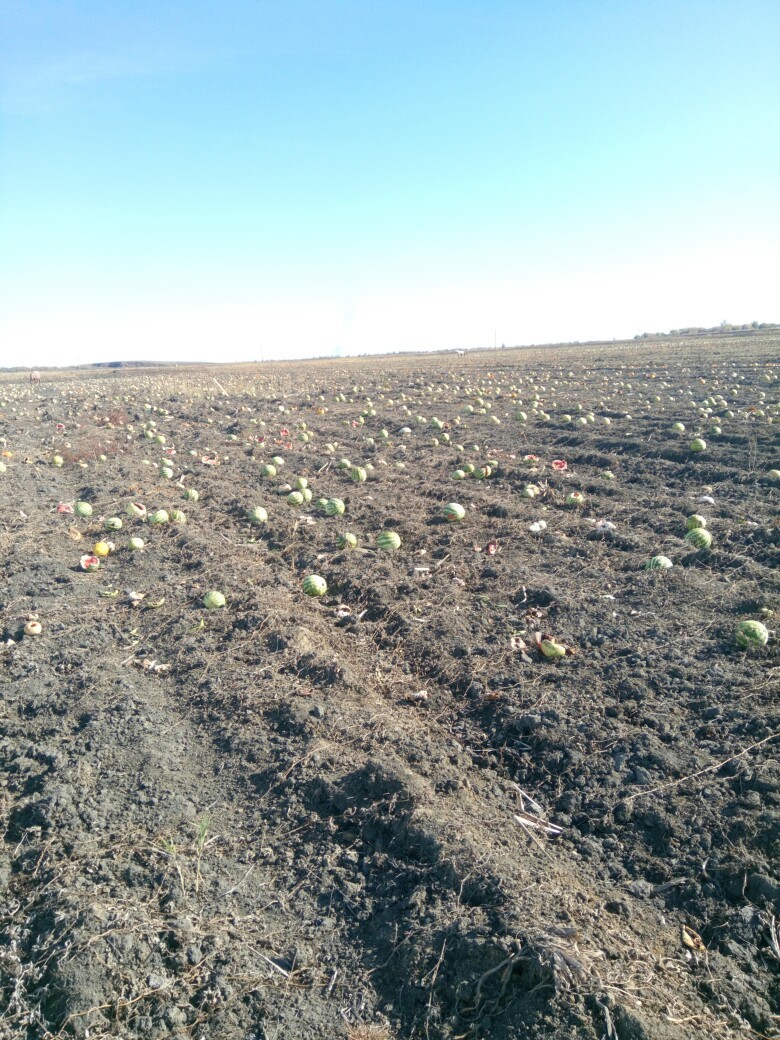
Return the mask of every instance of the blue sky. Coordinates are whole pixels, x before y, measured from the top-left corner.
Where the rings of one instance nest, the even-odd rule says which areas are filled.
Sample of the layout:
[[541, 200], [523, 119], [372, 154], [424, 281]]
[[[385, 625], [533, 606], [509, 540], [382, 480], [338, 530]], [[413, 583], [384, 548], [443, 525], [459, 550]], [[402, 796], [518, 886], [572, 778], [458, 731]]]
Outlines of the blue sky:
[[780, 320], [780, 4], [772, 0], [609, 2], [582, 0], [417, 0], [410, 2], [312, 0], [134, 1], [131, 5], [69, 0], [0, 0], [0, 365], [29, 353], [41, 364], [130, 358], [234, 360], [487, 345], [620, 337], [691, 324]]

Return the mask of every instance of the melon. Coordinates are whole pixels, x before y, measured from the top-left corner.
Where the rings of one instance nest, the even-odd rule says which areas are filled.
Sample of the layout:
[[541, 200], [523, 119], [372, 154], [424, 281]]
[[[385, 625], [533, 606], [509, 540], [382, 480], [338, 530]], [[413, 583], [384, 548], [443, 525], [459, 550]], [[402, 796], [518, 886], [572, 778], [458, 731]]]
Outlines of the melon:
[[691, 544], [693, 548], [697, 550], [710, 548], [712, 541], [712, 536], [709, 531], [703, 528], [694, 528], [685, 535], [685, 540]]
[[345, 511], [345, 503], [339, 498], [331, 498], [327, 500], [325, 507], [325, 512], [330, 516], [343, 515]]
[[327, 590], [327, 584], [324, 578], [315, 574], [305, 576], [302, 585], [303, 592], [308, 596], [313, 597], [320, 597], [326, 594]]
[[384, 551], [394, 551], [400, 548], [401, 542], [400, 536], [395, 531], [382, 531], [377, 538], [377, 546]]
[[736, 629], [735, 636], [735, 640], [739, 646], [746, 649], [763, 647], [767, 644], [769, 637], [769, 633], [766, 627], [760, 622], [753, 620], [748, 620], [739, 623]]
[[644, 568], [648, 570], [663, 569], [669, 569], [674, 565], [668, 557], [661, 555], [656, 555], [647, 561]]

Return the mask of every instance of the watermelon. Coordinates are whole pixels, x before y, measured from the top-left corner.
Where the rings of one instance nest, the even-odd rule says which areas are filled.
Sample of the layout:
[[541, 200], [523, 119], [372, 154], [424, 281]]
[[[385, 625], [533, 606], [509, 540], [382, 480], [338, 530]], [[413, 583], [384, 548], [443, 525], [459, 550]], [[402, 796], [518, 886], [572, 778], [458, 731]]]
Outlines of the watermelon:
[[325, 512], [330, 516], [343, 515], [345, 511], [345, 503], [339, 498], [331, 498], [327, 500], [325, 507]]
[[382, 531], [377, 538], [377, 547], [385, 551], [393, 551], [400, 548], [401, 542], [400, 536], [395, 531]]
[[669, 569], [674, 565], [668, 557], [661, 555], [657, 555], [648, 560], [645, 564], [645, 569], [649, 570], [662, 569]]
[[739, 647], [747, 649], [763, 647], [767, 644], [769, 637], [769, 633], [766, 627], [760, 622], [753, 620], [739, 622], [735, 634], [735, 639]]
[[712, 541], [712, 537], [709, 531], [703, 528], [694, 528], [685, 535], [685, 540], [691, 544], [693, 548], [697, 550], [710, 548]]
[[74, 508], [75, 515], [81, 518], [89, 518], [93, 512], [92, 506], [88, 502], [78, 501]]
[[449, 522], [457, 522], [463, 520], [466, 514], [466, 510], [462, 505], [453, 502], [448, 504], [444, 507], [443, 514], [445, 520]]
[[327, 584], [324, 578], [318, 575], [313, 574], [305, 577], [302, 586], [303, 591], [307, 596], [316, 597], [320, 597], [326, 594], [327, 590]]

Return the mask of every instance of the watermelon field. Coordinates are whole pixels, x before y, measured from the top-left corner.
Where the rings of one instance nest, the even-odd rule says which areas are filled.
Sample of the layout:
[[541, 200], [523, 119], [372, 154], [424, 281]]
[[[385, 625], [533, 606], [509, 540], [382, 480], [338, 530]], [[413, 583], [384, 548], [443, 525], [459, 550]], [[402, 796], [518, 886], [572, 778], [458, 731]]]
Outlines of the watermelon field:
[[22, 372], [0, 375], [0, 814], [0, 1039], [9, 1040], [208, 1038], [215, 1040], [778, 1040], [780, 1027], [780, 334], [258, 365], [47, 372], [36, 386]]

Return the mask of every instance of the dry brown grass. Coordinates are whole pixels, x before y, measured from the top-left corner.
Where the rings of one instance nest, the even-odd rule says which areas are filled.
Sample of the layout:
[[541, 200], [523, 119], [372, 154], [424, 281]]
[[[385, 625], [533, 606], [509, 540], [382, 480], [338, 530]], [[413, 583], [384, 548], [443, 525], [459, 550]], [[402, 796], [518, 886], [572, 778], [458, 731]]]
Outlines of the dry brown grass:
[[386, 1027], [378, 1025], [367, 1025], [362, 1024], [349, 1027], [347, 1035], [347, 1040], [392, 1040], [390, 1032]]

